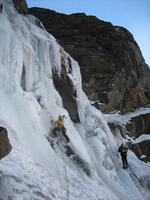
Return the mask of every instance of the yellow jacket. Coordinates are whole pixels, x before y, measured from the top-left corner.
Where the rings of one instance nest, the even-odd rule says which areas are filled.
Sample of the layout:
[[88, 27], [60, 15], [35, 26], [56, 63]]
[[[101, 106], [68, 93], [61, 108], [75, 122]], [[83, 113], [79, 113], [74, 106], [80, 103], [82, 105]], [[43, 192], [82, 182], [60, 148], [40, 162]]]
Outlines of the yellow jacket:
[[59, 120], [53, 121], [53, 123], [54, 125], [59, 127], [63, 127], [64, 125], [64, 118], [62, 117], [58, 119]]

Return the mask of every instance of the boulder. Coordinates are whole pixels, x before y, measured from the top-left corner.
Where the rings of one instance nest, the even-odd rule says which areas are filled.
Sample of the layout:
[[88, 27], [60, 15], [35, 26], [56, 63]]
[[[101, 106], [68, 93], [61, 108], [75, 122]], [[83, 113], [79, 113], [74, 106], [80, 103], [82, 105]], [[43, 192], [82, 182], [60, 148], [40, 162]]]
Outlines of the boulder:
[[27, 5], [26, 0], [13, 0], [14, 5], [17, 11], [22, 14], [27, 14], [28, 10], [28, 6]]
[[5, 128], [1, 127], [0, 128], [0, 159], [1, 159], [9, 154], [12, 148], [12, 147], [9, 140], [8, 136], [7, 131]]

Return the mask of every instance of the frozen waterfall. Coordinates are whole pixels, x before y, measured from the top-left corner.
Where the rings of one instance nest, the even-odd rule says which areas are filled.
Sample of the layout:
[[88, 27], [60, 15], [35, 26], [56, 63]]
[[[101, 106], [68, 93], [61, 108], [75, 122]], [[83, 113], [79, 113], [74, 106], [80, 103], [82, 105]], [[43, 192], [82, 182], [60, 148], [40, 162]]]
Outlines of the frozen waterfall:
[[[1, 102], [0, 107], [0, 125], [7, 128], [9, 138], [13, 147], [12, 151], [7, 157], [0, 161], [0, 199], [4, 200], [8, 199], [15, 200], [35, 200], [68, 199], [73, 200], [77, 199], [88, 200], [144, 200], [148, 200], [150, 193], [145, 185], [141, 186], [139, 182], [131, 172], [123, 170], [117, 158], [117, 148], [120, 141], [112, 134], [102, 113], [95, 108], [91, 106], [89, 101], [82, 89], [82, 83], [79, 64], [69, 56], [57, 42], [53, 36], [46, 32], [43, 26], [39, 26], [38, 20], [34, 17], [29, 15], [24, 16], [16, 12], [11, 1], [1, 1], [5, 7], [0, 14], [0, 98]], [[85, 163], [91, 172], [90, 177], [78, 166], [68, 159], [63, 152], [56, 153], [49, 143], [46, 137], [52, 129], [51, 119], [57, 119], [58, 116], [64, 114], [68, 117], [65, 120], [65, 125], [70, 142], [72, 147]], [[64, 109], [62, 99], [55, 87], [53, 80], [54, 73], [61, 79], [62, 71], [62, 60], [65, 67], [65, 72], [77, 93], [76, 99], [80, 123], [75, 123], [71, 121], [68, 111]], [[150, 179], [150, 165], [143, 163], [137, 159], [135, 155], [130, 150], [129, 155], [129, 161], [134, 167], [134, 174], [141, 180]], [[71, 61], [72, 69], [70, 73], [69, 68], [68, 57]]]

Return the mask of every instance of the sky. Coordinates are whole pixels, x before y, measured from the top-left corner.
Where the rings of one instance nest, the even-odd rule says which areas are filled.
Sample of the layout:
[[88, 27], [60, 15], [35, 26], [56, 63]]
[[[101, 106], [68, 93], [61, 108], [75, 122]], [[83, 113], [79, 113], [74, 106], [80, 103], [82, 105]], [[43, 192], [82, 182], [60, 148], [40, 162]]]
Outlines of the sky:
[[88, 15], [93, 15], [102, 20], [110, 22], [115, 25], [122, 26], [128, 29], [133, 35], [135, 39], [139, 45], [146, 62], [150, 67], [150, 0], [27, 0], [28, 6], [31, 7], [39, 7], [48, 8], [56, 11], [62, 13], [69, 14], [79, 12], [83, 12], [87, 14]]

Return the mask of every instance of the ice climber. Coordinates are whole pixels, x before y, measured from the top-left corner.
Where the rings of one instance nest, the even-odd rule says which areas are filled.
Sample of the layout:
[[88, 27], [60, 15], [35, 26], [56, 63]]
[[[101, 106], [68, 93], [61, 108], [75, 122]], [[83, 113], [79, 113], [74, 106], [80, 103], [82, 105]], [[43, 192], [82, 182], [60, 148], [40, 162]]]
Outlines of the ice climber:
[[64, 121], [65, 115], [61, 116], [62, 115], [59, 115], [58, 120], [54, 121], [52, 119], [52, 122], [55, 127], [53, 130], [53, 135], [55, 138], [58, 134], [58, 132], [61, 133], [62, 133], [62, 134], [66, 140], [67, 144], [70, 140], [66, 133], [66, 128], [64, 126]]
[[124, 143], [122, 143], [118, 150], [119, 154], [120, 153], [122, 160], [123, 167], [124, 169], [128, 168], [127, 154], [128, 149]]

